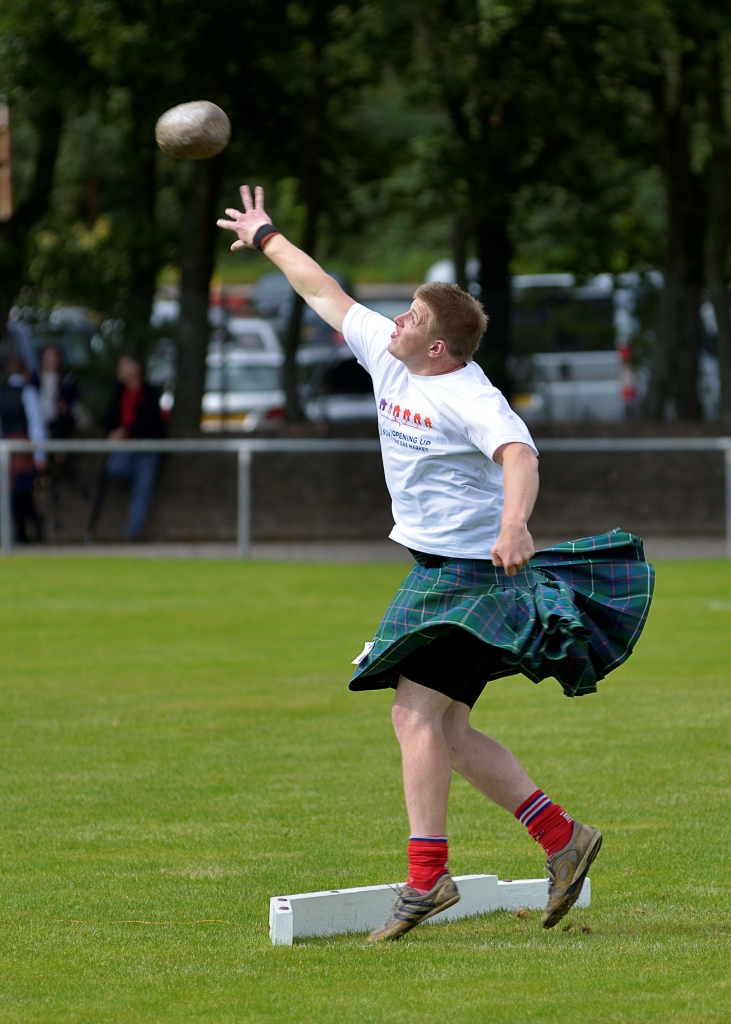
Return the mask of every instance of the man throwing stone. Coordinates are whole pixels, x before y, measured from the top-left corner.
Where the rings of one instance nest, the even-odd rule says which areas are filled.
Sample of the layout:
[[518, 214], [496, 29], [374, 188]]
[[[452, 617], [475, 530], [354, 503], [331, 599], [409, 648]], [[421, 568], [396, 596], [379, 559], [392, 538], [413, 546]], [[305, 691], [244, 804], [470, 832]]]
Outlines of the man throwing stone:
[[488, 322], [478, 301], [454, 285], [433, 283], [419, 286], [409, 309], [391, 321], [355, 302], [315, 261], [284, 238], [265, 213], [263, 189], [241, 188], [244, 213], [229, 208], [218, 225], [238, 234], [231, 249], [260, 248], [316, 313], [339, 332], [373, 378], [386, 480], [393, 502], [394, 528], [390, 537], [409, 549], [417, 561], [387, 610], [374, 638], [357, 658], [351, 690], [394, 687], [393, 723], [402, 753], [404, 788], [410, 827], [407, 882], [398, 895], [388, 920], [371, 934], [370, 941], [396, 939], [461, 898], [448, 870], [447, 807], [452, 769], [519, 820], [548, 857], [549, 894], [541, 925], [553, 928], [572, 908], [603, 839], [599, 830], [574, 820], [531, 780], [510, 750], [470, 726], [470, 711], [489, 680], [521, 672], [536, 682], [553, 675], [569, 697], [595, 691], [597, 680], [629, 657], [649, 610], [654, 576], [637, 538], [618, 530], [537, 553], [527, 526], [538, 491], [538, 452], [526, 427], [472, 359]]

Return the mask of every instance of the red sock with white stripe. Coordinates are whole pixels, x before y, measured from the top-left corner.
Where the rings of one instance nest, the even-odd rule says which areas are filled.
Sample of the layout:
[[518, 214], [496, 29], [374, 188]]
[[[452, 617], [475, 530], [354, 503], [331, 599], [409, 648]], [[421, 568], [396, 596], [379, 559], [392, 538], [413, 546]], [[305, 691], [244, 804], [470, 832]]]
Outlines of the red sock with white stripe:
[[568, 844], [572, 837], [574, 820], [558, 805], [553, 803], [542, 790], [536, 790], [528, 799], [521, 804], [515, 812], [515, 816], [527, 829], [532, 838], [541, 844], [548, 858]]
[[409, 872], [406, 884], [422, 894], [432, 889], [438, 879], [444, 874], [448, 872], [448, 841], [446, 836], [440, 835], [412, 835], [409, 840], [408, 853]]

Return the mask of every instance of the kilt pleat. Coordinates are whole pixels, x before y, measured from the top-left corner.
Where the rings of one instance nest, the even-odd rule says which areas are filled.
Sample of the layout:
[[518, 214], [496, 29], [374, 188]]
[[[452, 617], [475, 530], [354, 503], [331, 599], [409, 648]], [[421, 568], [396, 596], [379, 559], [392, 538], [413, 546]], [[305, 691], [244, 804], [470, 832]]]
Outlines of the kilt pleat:
[[521, 673], [537, 683], [548, 677], [556, 677], [567, 697], [596, 692], [598, 682], [630, 656], [646, 622], [654, 586], [654, 568], [645, 561], [642, 540], [617, 528], [609, 533], [566, 543], [538, 551], [530, 563], [513, 578], [487, 561], [447, 558], [439, 569], [416, 564], [402, 583], [378, 627], [371, 649], [362, 659], [350, 683], [350, 690], [378, 689], [396, 685], [400, 660], [432, 639], [445, 628], [464, 628], [495, 648], [498, 654], [490, 679]]

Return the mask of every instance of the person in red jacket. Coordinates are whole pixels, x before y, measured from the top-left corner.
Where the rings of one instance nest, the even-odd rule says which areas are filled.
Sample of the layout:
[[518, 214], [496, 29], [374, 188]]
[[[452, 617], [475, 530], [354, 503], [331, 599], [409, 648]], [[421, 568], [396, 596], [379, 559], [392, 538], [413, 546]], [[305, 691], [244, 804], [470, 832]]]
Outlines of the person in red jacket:
[[[163, 437], [163, 424], [160, 410], [158, 389], [146, 382], [141, 362], [135, 356], [123, 355], [119, 360], [117, 368], [118, 385], [107, 417], [107, 436], [112, 440], [158, 438]], [[131, 494], [124, 536], [128, 539], [137, 539], [148, 517], [161, 457], [159, 453], [116, 451], [109, 455], [105, 465], [104, 476], [122, 479], [131, 483]], [[100, 510], [102, 487], [89, 531], [89, 539], [93, 539], [93, 526]]]

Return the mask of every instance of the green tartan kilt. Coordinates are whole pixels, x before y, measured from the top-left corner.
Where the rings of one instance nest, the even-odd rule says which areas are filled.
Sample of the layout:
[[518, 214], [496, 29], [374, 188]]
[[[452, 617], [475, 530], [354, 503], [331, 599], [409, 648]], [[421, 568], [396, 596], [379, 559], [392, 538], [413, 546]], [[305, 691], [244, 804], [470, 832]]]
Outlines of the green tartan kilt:
[[597, 682], [629, 657], [644, 627], [653, 595], [654, 568], [645, 561], [642, 540], [617, 528], [609, 533], [557, 545], [537, 552], [527, 567], [511, 578], [489, 561], [447, 558], [440, 568], [429, 568], [417, 563], [406, 577], [387, 610], [350, 683], [350, 690], [378, 689], [397, 685], [399, 661], [447, 628], [464, 628], [501, 652], [491, 679], [521, 673], [537, 683], [549, 676], [557, 679], [569, 697], [596, 692]]

